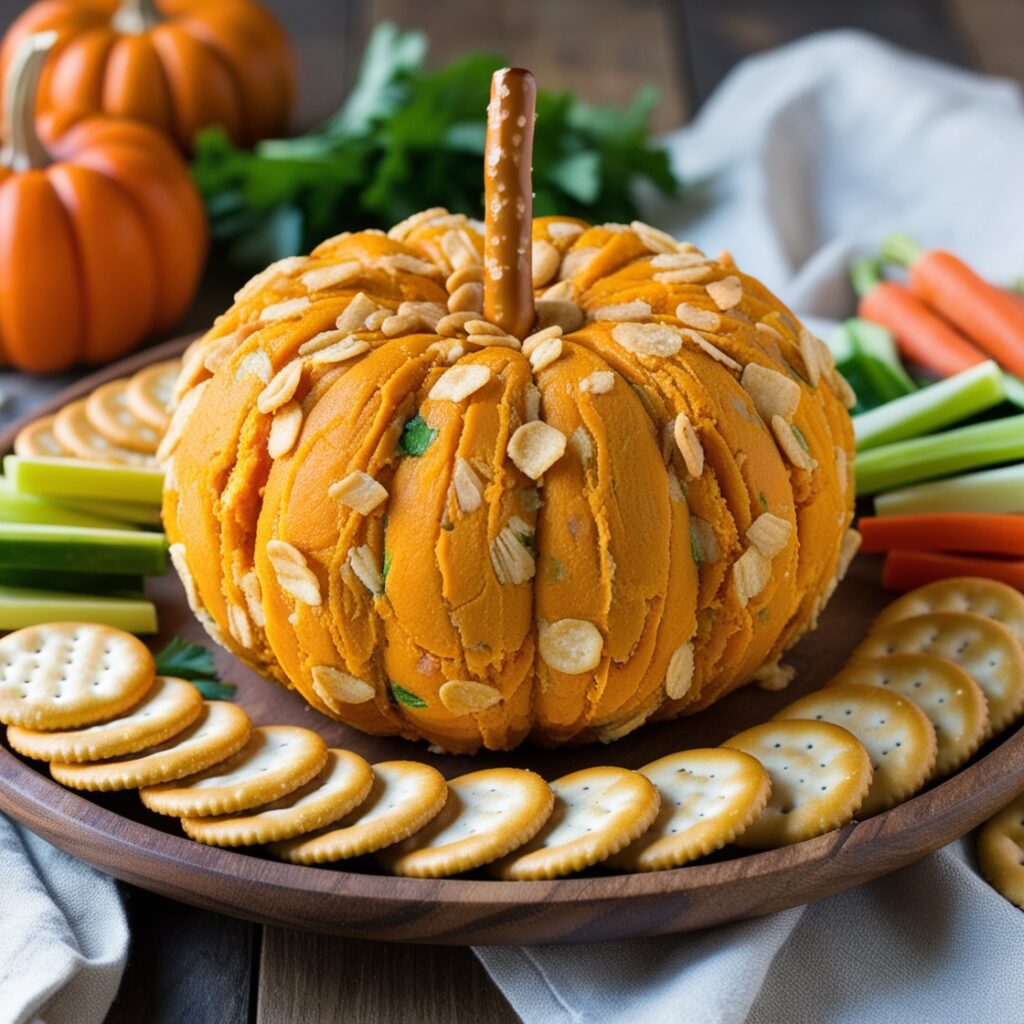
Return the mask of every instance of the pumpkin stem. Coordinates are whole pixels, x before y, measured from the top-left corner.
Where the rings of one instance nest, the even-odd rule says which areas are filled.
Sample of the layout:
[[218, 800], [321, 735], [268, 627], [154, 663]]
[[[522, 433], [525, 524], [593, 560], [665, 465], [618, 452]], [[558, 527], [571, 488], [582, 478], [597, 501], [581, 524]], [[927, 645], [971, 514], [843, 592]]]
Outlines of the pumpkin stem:
[[535, 316], [532, 270], [532, 155], [536, 100], [536, 83], [531, 72], [517, 68], [506, 68], [495, 72], [492, 78], [484, 162], [485, 207], [484, 313], [486, 318], [520, 340], [530, 332]]
[[15, 172], [43, 168], [52, 161], [38, 135], [35, 121], [39, 79], [44, 65], [57, 39], [57, 32], [49, 31], [35, 34], [26, 39], [17, 50], [5, 83], [4, 116], [7, 132], [7, 140], [2, 155], [2, 162]]
[[163, 18], [156, 5], [156, 0], [122, 0], [111, 20], [111, 25], [117, 32], [135, 35], [143, 34], [161, 23]]

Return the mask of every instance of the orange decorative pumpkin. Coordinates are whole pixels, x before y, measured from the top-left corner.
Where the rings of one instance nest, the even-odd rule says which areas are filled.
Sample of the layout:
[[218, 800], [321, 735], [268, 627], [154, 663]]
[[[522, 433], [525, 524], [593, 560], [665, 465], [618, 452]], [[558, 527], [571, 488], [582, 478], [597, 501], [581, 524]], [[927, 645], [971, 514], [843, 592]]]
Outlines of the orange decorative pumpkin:
[[65, 127], [68, 117], [52, 118], [43, 144], [33, 114], [37, 80], [54, 37], [48, 33], [26, 39], [8, 78], [5, 100], [7, 136], [0, 158], [0, 359], [19, 368], [37, 372], [54, 372], [81, 362], [99, 364], [123, 355], [148, 334], [169, 328], [185, 312], [194, 295], [206, 252], [207, 228], [201, 201], [181, 157], [170, 142], [148, 125], [94, 116]]
[[0, 50], [0, 71], [6, 71], [23, 40], [34, 33], [53, 30], [59, 39], [41, 82], [40, 100], [43, 110], [81, 109], [144, 120], [173, 138], [188, 151], [198, 130], [220, 124], [237, 144], [247, 145], [285, 130], [294, 95], [293, 54], [281, 26], [265, 9], [249, 0], [82, 0], [44, 0], [27, 9], [11, 26]]

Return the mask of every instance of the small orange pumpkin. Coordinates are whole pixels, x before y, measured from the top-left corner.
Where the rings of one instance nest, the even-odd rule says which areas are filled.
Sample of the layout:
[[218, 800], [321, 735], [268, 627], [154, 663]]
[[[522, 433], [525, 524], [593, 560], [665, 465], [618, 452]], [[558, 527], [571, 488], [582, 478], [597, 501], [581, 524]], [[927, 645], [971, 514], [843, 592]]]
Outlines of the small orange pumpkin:
[[139, 119], [157, 127], [188, 151], [197, 132], [210, 125], [221, 124], [234, 141], [243, 146], [285, 131], [294, 95], [294, 63], [291, 48], [282, 28], [267, 10], [247, 0], [98, 0], [45, 0], [28, 8], [11, 26], [0, 50], [0, 72], [5, 73], [22, 41], [34, 33], [53, 30], [59, 39], [41, 82], [40, 97], [43, 110], [79, 109]]
[[55, 37], [49, 32], [28, 38], [12, 66], [5, 92], [7, 139], [0, 157], [0, 359], [33, 372], [53, 372], [80, 362], [103, 363], [125, 354], [149, 333], [169, 328], [186, 310], [193, 298], [206, 251], [207, 229], [202, 203], [179, 153], [158, 131], [137, 122], [92, 116], [74, 123], [70, 114], [50, 119], [43, 144], [33, 115], [38, 77]]

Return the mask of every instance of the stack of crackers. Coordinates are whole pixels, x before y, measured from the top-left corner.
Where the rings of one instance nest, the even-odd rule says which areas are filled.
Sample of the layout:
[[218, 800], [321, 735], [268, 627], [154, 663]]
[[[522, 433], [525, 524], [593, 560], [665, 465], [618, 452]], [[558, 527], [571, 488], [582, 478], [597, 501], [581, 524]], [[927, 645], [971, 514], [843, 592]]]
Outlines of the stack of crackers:
[[[371, 765], [351, 751], [330, 748], [309, 728], [253, 725], [244, 711], [228, 702], [205, 701], [189, 682], [155, 675], [154, 659], [139, 640], [111, 628], [80, 623], [58, 623], [21, 630], [0, 640], [0, 715], [14, 751], [49, 763], [53, 778], [71, 788], [94, 791], [136, 789], [149, 810], [180, 818], [184, 832], [198, 842], [227, 847], [265, 846], [271, 855], [298, 864], [327, 864], [372, 854], [378, 867], [397, 875], [437, 878], [480, 869], [505, 880], [558, 878], [599, 864], [624, 873], [678, 867], [732, 844], [745, 849], [767, 849], [802, 841], [890, 808], [964, 765], [982, 744], [1024, 713], [1024, 595], [990, 580], [960, 579], [936, 583], [902, 597], [883, 612], [844, 670], [824, 687], [799, 698], [769, 721], [737, 734], [720, 747], [674, 753], [634, 771], [612, 766], [586, 768], [549, 783], [531, 771], [509, 768], [479, 770], [447, 782], [434, 768], [412, 760]], [[1024, 908], [1024, 796], [987, 824], [978, 843], [982, 870], [1009, 899]]]

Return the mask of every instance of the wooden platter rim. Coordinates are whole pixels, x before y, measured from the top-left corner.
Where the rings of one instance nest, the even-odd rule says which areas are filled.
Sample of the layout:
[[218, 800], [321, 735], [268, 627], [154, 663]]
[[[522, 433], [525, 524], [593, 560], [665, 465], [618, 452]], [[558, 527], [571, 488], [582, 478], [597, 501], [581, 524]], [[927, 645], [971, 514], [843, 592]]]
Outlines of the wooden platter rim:
[[[776, 911], [846, 889], [924, 856], [979, 824], [1024, 787], [1024, 729], [1019, 728], [966, 768], [936, 786], [883, 814], [793, 846], [657, 872], [518, 882], [465, 879], [407, 879], [285, 863], [198, 844], [117, 813], [59, 785], [0, 745], [0, 810], [38, 834], [108, 874], [181, 900], [265, 923], [289, 925], [359, 937], [462, 944], [575, 941], [680, 931]], [[17, 431], [26, 423], [52, 412], [104, 382], [181, 353], [192, 338], [180, 338], [143, 351], [81, 379], [0, 432], [0, 453], [10, 450]], [[707, 920], [707, 913], [686, 917], [687, 895], [730, 886], [758, 887], [799, 872], [817, 885], [810, 895], [801, 887], [767, 894], [762, 902]], [[422, 910], [458, 910], [448, 930], [382, 924], [380, 918], [363, 923], [350, 913], [353, 901], [367, 903], [387, 917], [414, 905]], [[592, 913], [596, 908], [609, 918], [602, 928], [566, 932], [550, 920], [536, 928], [520, 916], [533, 910], [557, 917], [569, 908]], [[253, 885], [316, 909], [312, 900], [330, 903], [330, 912], [299, 918], [279, 905], [269, 914], [250, 905]], [[629, 905], [640, 902], [651, 908], [667, 899], [679, 904], [672, 918], [627, 922]], [[885, 839], [889, 847], [864, 861], [864, 850]], [[485, 915], [509, 919], [494, 930]]]

